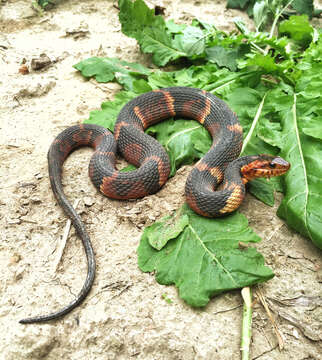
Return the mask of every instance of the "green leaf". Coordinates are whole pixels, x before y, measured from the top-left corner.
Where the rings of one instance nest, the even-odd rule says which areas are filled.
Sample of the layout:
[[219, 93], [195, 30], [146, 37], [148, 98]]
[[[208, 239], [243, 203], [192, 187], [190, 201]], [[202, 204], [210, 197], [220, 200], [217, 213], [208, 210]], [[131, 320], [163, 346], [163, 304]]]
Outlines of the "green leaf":
[[309, 121], [304, 125], [307, 126], [302, 128], [304, 129], [302, 129], [305, 134], [318, 139], [322, 140], [322, 117], [317, 117], [317, 118], [311, 121]]
[[294, 94], [292, 110], [282, 114], [283, 144], [281, 154], [285, 159], [291, 163], [291, 168], [285, 177], [286, 194], [278, 210], [278, 215], [285, 219], [290, 226], [303, 235], [311, 239], [314, 244], [322, 249], [322, 235], [321, 231], [322, 225], [322, 164], [321, 160], [322, 156], [322, 141], [308, 136], [304, 133], [305, 117], [302, 118], [303, 109], [307, 107], [306, 99], [301, 95]]
[[233, 8], [235, 9], [238, 8], [243, 10], [247, 7], [245, 6], [252, 4], [250, 3], [254, 3], [254, 1], [250, 0], [227, 0], [227, 8]]
[[188, 56], [199, 55], [203, 53], [205, 49], [205, 37], [204, 33], [200, 28], [193, 26], [188, 26], [183, 30], [182, 34], [175, 36], [173, 43], [177, 49], [179, 49]]
[[264, 24], [267, 22], [268, 14], [268, 3], [266, 0], [262, 0], [260, 1], [256, 1], [253, 8], [253, 13], [254, 21], [256, 28], [257, 29], [258, 29]]
[[226, 67], [232, 71], [236, 71], [237, 69], [237, 60], [240, 56], [238, 47], [237, 49], [228, 49], [221, 46], [212, 46], [214, 47], [207, 48], [206, 51], [207, 59], [212, 62], [216, 63], [219, 67]]
[[[271, 73], [280, 72], [280, 66], [276, 63], [275, 62], [274, 58], [268, 55], [264, 55], [259, 53], [255, 54], [250, 54], [248, 55], [248, 59], [241, 62], [240, 61], [240, 66], [242, 69], [246, 65], [250, 67], [254, 66], [258, 68], [258, 70], [262, 70], [266, 73]], [[284, 70], [285, 68], [281, 69]]]
[[264, 257], [257, 252], [255, 248], [239, 248], [239, 242], [247, 243], [261, 240], [248, 226], [247, 220], [240, 212], [228, 217], [219, 219], [209, 219], [197, 215], [185, 205], [182, 210], [182, 217], [186, 216], [189, 222], [178, 236], [169, 241], [160, 251], [155, 250], [149, 243], [147, 233], [149, 228], [145, 229], [138, 248], [138, 263], [141, 270], [145, 272], [156, 271], [156, 280], [161, 284], [167, 285], [174, 284], [178, 287], [180, 297], [193, 307], [200, 307], [207, 305], [211, 297], [226, 291], [240, 288], [269, 280], [273, 277], [272, 271], [264, 265]]
[[307, 15], [303, 15], [299, 16], [292, 16], [287, 20], [280, 23], [279, 28], [279, 33], [282, 35], [286, 35], [298, 43], [301, 47], [307, 47], [311, 43], [313, 36], [313, 29], [309, 22]]
[[272, 184], [268, 182], [264, 179], [259, 178], [252, 180], [249, 184], [249, 190], [252, 194], [253, 195], [267, 205], [272, 206], [273, 206], [275, 202], [274, 195], [274, 188]]
[[140, 64], [123, 61], [116, 58], [106, 58], [92, 57], [75, 64], [73, 67], [81, 72], [84, 77], [89, 78], [94, 77], [99, 82], [108, 82], [116, 80], [118, 82], [123, 85], [126, 90], [133, 90], [133, 83], [141, 77], [145, 77], [151, 74], [151, 70]]
[[156, 250], [160, 250], [167, 244], [169, 240], [173, 239], [179, 236], [180, 234], [189, 223], [189, 219], [187, 215], [184, 215], [180, 217], [174, 216], [168, 216], [153, 224], [145, 229], [145, 235], [147, 238], [150, 245]]
[[166, 22], [166, 27], [168, 32], [171, 33], [176, 34], [183, 33], [184, 29], [188, 26], [185, 24], [177, 24], [172, 20], [170, 20]]
[[126, 35], [133, 38], [139, 40], [145, 30], [154, 27], [163, 27], [165, 24], [164, 19], [160, 16], [155, 16], [154, 10], [149, 8], [144, 2], [143, 0], [137, 0], [133, 2], [130, 0], [119, 0], [118, 2], [120, 10], [119, 15], [119, 19], [122, 26], [122, 32]]
[[170, 159], [171, 169], [170, 176], [174, 175], [177, 169], [183, 165], [191, 164], [196, 160], [201, 158], [210, 148], [212, 141], [208, 132], [202, 125], [195, 121], [191, 120], [176, 119], [176, 120], [171, 119], [149, 127], [146, 132], [150, 135], [153, 135], [164, 147], [168, 154]]
[[294, 0], [291, 5], [293, 9], [294, 9], [300, 14], [305, 14], [311, 19], [313, 15], [314, 7], [313, 0]]
[[[244, 140], [241, 155], [249, 155], [265, 153], [272, 154], [272, 155], [277, 154], [278, 150], [275, 143], [271, 142], [267, 142], [266, 137], [270, 139], [274, 136], [274, 140], [278, 138], [277, 134], [270, 129], [272, 128], [276, 130], [276, 127], [274, 123], [270, 124], [265, 117], [267, 110], [265, 110], [265, 105], [268, 92], [264, 93], [246, 87], [244, 88], [236, 88], [227, 98], [229, 104], [237, 113], [244, 130]], [[249, 190], [253, 195], [266, 204], [270, 206], [274, 206], [274, 193], [275, 189], [280, 189], [279, 182], [273, 181], [268, 182], [263, 179], [257, 179], [250, 182], [249, 186]], [[264, 134], [261, 139], [260, 134]]]
[[159, 66], [164, 66], [170, 61], [176, 60], [181, 57], [187, 56], [187, 54], [181, 51], [177, 50], [173, 44], [171, 39], [165, 29], [166, 28], [156, 28], [158, 27], [145, 31], [142, 37], [139, 41], [141, 48], [144, 53], [153, 53], [152, 59], [155, 64]]
[[177, 83], [174, 78], [174, 73], [170, 72], [157, 71], [151, 75], [148, 80], [149, 84], [153, 89], [164, 88], [173, 86], [177, 86]]
[[163, 66], [170, 62], [186, 55], [185, 53], [177, 49], [173, 44], [173, 40], [171, 34], [167, 30], [170, 24], [166, 24], [162, 16], [155, 16], [154, 10], [150, 10], [143, 0], [136, 0], [133, 2], [130, 0], [119, 0], [119, 6], [120, 8], [119, 17], [122, 27], [122, 32], [127, 36], [135, 38], [141, 46], [141, 50], [145, 53], [153, 53], [153, 62], [159, 66]]

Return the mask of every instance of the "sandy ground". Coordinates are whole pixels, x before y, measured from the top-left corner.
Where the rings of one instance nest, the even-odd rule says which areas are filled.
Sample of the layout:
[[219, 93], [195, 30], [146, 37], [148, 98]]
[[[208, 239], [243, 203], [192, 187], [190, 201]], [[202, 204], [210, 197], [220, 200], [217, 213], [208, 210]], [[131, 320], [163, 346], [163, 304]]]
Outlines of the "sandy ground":
[[[97, 275], [93, 289], [84, 303], [63, 319], [49, 324], [23, 326], [17, 320], [27, 316], [48, 313], [69, 303], [82, 286], [86, 272], [86, 264], [82, 246], [72, 230], [62, 261], [56, 270], [57, 249], [67, 220], [55, 201], [49, 186], [46, 154], [51, 141], [60, 131], [87, 118], [90, 110], [97, 109], [104, 100], [112, 98], [119, 88], [116, 84], [97, 85], [92, 81], [85, 81], [71, 66], [77, 62], [93, 55], [114, 56], [151, 65], [149, 57], [141, 55], [135, 41], [121, 34], [117, 10], [111, 1], [92, 0], [64, 2], [52, 10], [41, 15], [31, 9], [31, 1], [2, 1], [0, 5], [0, 147], [0, 224], [1, 228], [0, 255], [0, 359], [12, 360], [29, 359], [240, 359], [241, 296], [238, 291], [218, 296], [203, 310], [192, 309], [179, 299], [175, 288], [158, 285], [151, 274], [142, 274], [138, 268], [136, 251], [143, 227], [180, 206], [183, 201], [183, 189], [189, 166], [181, 169], [158, 194], [140, 200], [129, 202], [111, 201], [97, 192], [86, 175], [91, 149], [81, 149], [68, 159], [65, 166], [64, 181], [66, 192], [71, 200], [80, 199], [79, 209], [91, 236], [97, 259]], [[292, 231], [275, 215], [276, 208], [269, 208], [249, 195], [241, 209], [263, 241], [257, 245], [276, 274], [275, 278], [260, 287], [272, 310], [285, 345], [284, 350], [279, 351], [273, 327], [260, 303], [254, 305], [252, 359], [306, 360], [322, 359], [321, 254], [310, 242]], [[232, 18], [242, 16], [249, 22], [245, 14], [225, 9], [225, 1], [175, 1], [157, 2], [166, 8], [166, 16], [181, 22], [187, 22], [195, 16], [227, 30], [232, 28]], [[23, 61], [29, 66], [31, 60], [42, 53], [46, 54], [54, 63], [45, 69], [22, 75], [18, 71]], [[164, 295], [172, 300], [171, 304], [164, 300]]]

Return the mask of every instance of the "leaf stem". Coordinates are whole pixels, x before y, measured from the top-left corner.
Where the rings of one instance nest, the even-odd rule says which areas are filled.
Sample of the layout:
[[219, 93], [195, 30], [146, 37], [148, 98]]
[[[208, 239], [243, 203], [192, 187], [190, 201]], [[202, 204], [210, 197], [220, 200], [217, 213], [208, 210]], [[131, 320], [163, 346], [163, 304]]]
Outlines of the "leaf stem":
[[252, 292], [250, 287], [245, 287], [241, 290], [241, 294], [243, 298], [244, 302], [243, 308], [242, 327], [241, 350], [242, 360], [249, 360], [250, 345], [252, 333]]
[[263, 98], [259, 106], [253, 121], [250, 129], [243, 143], [241, 154], [243, 153], [245, 149], [248, 144], [253, 133], [260, 117], [265, 100], [266, 97], [268, 93], [268, 90], [263, 97]]
[[[274, 18], [273, 22], [269, 36], [269, 40], [270, 39], [273, 37], [277, 23], [280, 17], [283, 13], [289, 6], [294, 0], [290, 0], [285, 6], [286, 7], [283, 7], [281, 11], [277, 12], [277, 13]], [[265, 50], [265, 54], [266, 56], [268, 52], [270, 47], [268, 45]]]
[[294, 0], [290, 0], [282, 9], [282, 10], [277, 13], [274, 18], [272, 26], [269, 37], [270, 40], [273, 36], [275, 31], [275, 28], [280, 17], [283, 13], [291, 4]]

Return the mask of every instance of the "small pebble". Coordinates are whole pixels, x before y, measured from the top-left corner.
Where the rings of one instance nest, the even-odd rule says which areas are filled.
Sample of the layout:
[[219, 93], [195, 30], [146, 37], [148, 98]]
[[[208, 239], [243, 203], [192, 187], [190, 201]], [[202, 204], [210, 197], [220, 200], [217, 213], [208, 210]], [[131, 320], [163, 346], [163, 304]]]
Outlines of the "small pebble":
[[31, 61], [31, 66], [32, 70], [39, 70], [44, 68], [48, 66], [52, 63], [51, 59], [45, 54], [42, 54], [38, 57], [40, 58], [33, 58]]
[[30, 197], [32, 198], [30, 199], [33, 204], [38, 204], [42, 202], [42, 201], [39, 197], [35, 196], [32, 196], [34, 197]]
[[21, 256], [22, 255], [16, 254], [12, 256], [11, 255], [10, 261], [10, 265], [16, 264], [17, 263], [21, 260]]
[[89, 207], [93, 205], [95, 202], [95, 200], [93, 198], [89, 197], [84, 197], [83, 201], [85, 205], [85, 206]]

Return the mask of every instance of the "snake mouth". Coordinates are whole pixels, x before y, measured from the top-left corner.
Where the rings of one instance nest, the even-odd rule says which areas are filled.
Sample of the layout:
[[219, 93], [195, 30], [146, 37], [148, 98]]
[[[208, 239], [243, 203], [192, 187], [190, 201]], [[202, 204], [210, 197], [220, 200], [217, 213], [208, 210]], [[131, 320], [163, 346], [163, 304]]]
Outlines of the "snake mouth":
[[289, 170], [287, 169], [271, 169], [273, 170], [267, 169], [261, 169], [257, 170], [257, 176], [255, 177], [259, 177], [270, 178], [276, 176], [280, 176], [284, 174]]
[[245, 183], [255, 178], [259, 178], [261, 177], [266, 178], [270, 178], [274, 176], [280, 176], [284, 174], [288, 171], [290, 167], [290, 163], [280, 157], [276, 157], [269, 155], [259, 155], [256, 159], [241, 168], [241, 173]]

